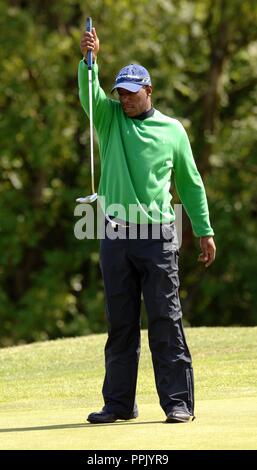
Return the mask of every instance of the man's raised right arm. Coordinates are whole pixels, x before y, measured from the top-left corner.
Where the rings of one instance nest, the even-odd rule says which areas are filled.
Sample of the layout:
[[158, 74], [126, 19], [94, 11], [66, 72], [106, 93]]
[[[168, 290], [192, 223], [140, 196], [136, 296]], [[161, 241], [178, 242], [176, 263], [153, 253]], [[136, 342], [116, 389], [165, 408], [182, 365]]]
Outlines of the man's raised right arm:
[[101, 88], [98, 77], [98, 66], [96, 61], [100, 46], [99, 40], [97, 36], [95, 28], [93, 28], [92, 33], [87, 31], [83, 33], [81, 40], [80, 46], [84, 59], [80, 61], [78, 71], [79, 96], [81, 104], [88, 116], [89, 116], [89, 98], [88, 81], [87, 54], [89, 50], [93, 50], [92, 82], [93, 80], [93, 117], [94, 125], [99, 132], [103, 126], [106, 127], [111, 120], [112, 116], [111, 101], [106, 95], [103, 89]]

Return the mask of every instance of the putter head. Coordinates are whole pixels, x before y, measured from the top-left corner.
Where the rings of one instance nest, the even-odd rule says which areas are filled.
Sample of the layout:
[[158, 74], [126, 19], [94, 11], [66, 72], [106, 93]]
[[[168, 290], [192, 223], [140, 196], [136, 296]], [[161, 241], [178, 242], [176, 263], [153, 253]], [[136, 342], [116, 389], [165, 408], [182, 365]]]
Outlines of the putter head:
[[93, 203], [97, 198], [97, 193], [94, 193], [94, 194], [84, 197], [77, 198], [76, 201], [76, 202], [81, 203]]

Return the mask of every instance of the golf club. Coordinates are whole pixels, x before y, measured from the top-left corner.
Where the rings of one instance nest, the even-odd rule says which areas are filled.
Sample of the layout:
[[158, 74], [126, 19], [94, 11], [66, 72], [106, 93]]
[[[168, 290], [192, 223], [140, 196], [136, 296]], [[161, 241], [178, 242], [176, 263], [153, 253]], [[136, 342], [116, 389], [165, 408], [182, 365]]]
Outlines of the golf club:
[[[91, 178], [92, 194], [88, 196], [84, 197], [77, 198], [76, 201], [80, 203], [90, 203], [94, 202], [97, 198], [97, 193], [95, 192], [94, 177], [94, 165], [93, 142], [93, 120], [92, 97], [92, 56], [93, 52], [91, 49], [87, 54], [88, 75], [89, 89], [89, 108], [90, 130], [90, 144], [91, 166]], [[88, 17], [86, 21], [86, 31], [92, 32], [92, 18]]]

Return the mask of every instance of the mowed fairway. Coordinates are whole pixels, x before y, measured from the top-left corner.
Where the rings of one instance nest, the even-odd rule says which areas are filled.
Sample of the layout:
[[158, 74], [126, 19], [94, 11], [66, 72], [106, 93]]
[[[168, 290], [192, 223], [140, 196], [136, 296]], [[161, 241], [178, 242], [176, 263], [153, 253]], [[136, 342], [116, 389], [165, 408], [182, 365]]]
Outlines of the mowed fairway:
[[195, 372], [196, 404], [196, 420], [188, 424], [167, 424], [156, 393], [146, 330], [142, 332], [142, 345], [137, 392], [137, 399], [140, 415], [136, 420], [105, 425], [91, 425], [86, 422], [86, 416], [92, 411], [99, 410], [102, 406], [101, 390], [104, 371], [104, 358], [103, 351], [107, 335], [94, 335], [73, 339], [59, 340], [0, 350], [0, 449], [139, 449], [257, 449], [257, 328], [186, 328], [187, 340], [192, 353]]

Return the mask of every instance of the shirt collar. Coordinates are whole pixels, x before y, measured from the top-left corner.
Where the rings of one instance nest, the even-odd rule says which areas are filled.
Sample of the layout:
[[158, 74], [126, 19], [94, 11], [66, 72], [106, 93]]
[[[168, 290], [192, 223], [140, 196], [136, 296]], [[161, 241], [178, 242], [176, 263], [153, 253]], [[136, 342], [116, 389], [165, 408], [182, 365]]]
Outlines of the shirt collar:
[[145, 119], [152, 116], [154, 113], [155, 109], [153, 107], [148, 110], [149, 111], [144, 112], [137, 116], [132, 117], [132, 119], [144, 120]]

